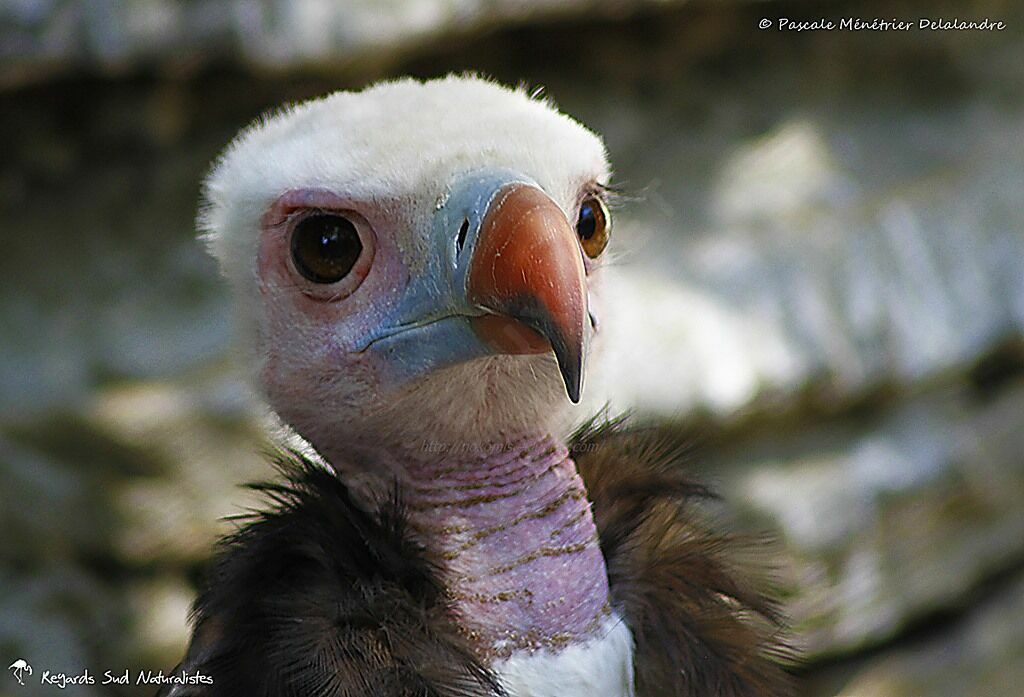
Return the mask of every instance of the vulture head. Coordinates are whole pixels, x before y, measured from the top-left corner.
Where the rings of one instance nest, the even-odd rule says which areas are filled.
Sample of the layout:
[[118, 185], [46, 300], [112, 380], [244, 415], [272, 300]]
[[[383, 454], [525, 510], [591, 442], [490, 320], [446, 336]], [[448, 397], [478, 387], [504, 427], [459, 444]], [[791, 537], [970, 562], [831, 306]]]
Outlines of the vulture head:
[[572, 403], [579, 400], [601, 313], [597, 284], [611, 230], [605, 197], [609, 168], [601, 139], [545, 102], [474, 77], [452, 77], [423, 83], [406, 79], [308, 102], [272, 115], [238, 136], [207, 180], [201, 226], [234, 291], [248, 364], [272, 409], [323, 457], [318, 465], [299, 452], [280, 456], [285, 482], [265, 486], [272, 505], [224, 541], [195, 609], [196, 633], [181, 669], [213, 672], [212, 688], [173, 687], [166, 695], [312, 697], [447, 695], [523, 697], [745, 696], [786, 694], [786, 680], [769, 660], [776, 615], [772, 605], [722, 558], [723, 539], [693, 523], [684, 502], [706, 491], [684, 479], [677, 454], [655, 431], [607, 427], [585, 429], [571, 440], [566, 432]]
[[423, 83], [407, 80], [382, 84], [358, 93], [338, 93], [282, 111], [238, 136], [209, 177], [201, 223], [210, 247], [233, 286], [251, 365], [271, 406], [288, 424], [326, 455], [342, 443], [348, 451], [388, 443], [481, 445], [564, 428], [568, 405], [579, 400], [587, 354], [597, 328], [595, 281], [611, 228], [604, 198], [609, 169], [601, 139], [542, 101], [479, 79], [454, 77]]

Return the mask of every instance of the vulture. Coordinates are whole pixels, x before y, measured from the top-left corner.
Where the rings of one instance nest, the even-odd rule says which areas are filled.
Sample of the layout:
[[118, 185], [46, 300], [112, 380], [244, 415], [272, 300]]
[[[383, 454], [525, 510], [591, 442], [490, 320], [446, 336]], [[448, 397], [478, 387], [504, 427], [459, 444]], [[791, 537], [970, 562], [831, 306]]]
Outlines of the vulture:
[[771, 584], [750, 543], [719, 530], [700, 513], [709, 491], [686, 477], [682, 447], [668, 430], [600, 417], [571, 432], [588, 362], [606, 325], [600, 283], [611, 235], [609, 167], [603, 140], [542, 98], [474, 75], [427, 80], [402, 79], [308, 101], [267, 116], [235, 138], [207, 178], [198, 226], [232, 289], [244, 357], [261, 394], [279, 419], [309, 445], [275, 451], [276, 481], [253, 486], [266, 498], [219, 545], [192, 611], [193, 636], [185, 657], [162, 694], [178, 697], [527, 697], [782, 696], [790, 693], [784, 621], [765, 586]]

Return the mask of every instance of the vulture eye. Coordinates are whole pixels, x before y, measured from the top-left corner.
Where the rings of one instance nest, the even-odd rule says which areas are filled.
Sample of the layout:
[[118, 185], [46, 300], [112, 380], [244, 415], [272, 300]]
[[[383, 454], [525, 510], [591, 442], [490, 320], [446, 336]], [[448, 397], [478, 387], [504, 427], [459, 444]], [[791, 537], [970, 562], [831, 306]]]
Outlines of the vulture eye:
[[291, 253], [297, 271], [308, 280], [320, 284], [330, 284], [340, 281], [351, 272], [364, 248], [355, 225], [347, 217], [332, 213], [317, 213], [300, 220], [295, 226], [291, 240]]
[[595, 259], [602, 253], [608, 244], [611, 228], [610, 215], [603, 201], [598, 196], [589, 196], [582, 202], [576, 227], [577, 233], [584, 251], [589, 258]]

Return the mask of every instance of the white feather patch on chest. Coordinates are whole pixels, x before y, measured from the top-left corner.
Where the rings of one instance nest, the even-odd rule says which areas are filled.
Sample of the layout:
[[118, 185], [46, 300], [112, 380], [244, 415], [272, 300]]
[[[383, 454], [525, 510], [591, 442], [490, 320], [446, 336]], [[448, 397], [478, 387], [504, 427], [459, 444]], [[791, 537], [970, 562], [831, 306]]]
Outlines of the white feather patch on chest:
[[596, 637], [584, 642], [571, 645], [556, 652], [550, 650], [520, 651], [492, 665], [510, 697], [634, 697], [633, 638], [628, 626], [615, 614], [605, 620]]

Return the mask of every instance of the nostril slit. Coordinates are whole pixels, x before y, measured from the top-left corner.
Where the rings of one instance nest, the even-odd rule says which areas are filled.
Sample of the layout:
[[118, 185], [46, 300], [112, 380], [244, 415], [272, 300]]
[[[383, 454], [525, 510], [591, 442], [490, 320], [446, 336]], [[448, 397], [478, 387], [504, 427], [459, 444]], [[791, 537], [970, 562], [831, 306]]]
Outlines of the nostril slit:
[[459, 230], [456, 242], [456, 253], [460, 255], [464, 247], [469, 228], [469, 220], [465, 218]]

